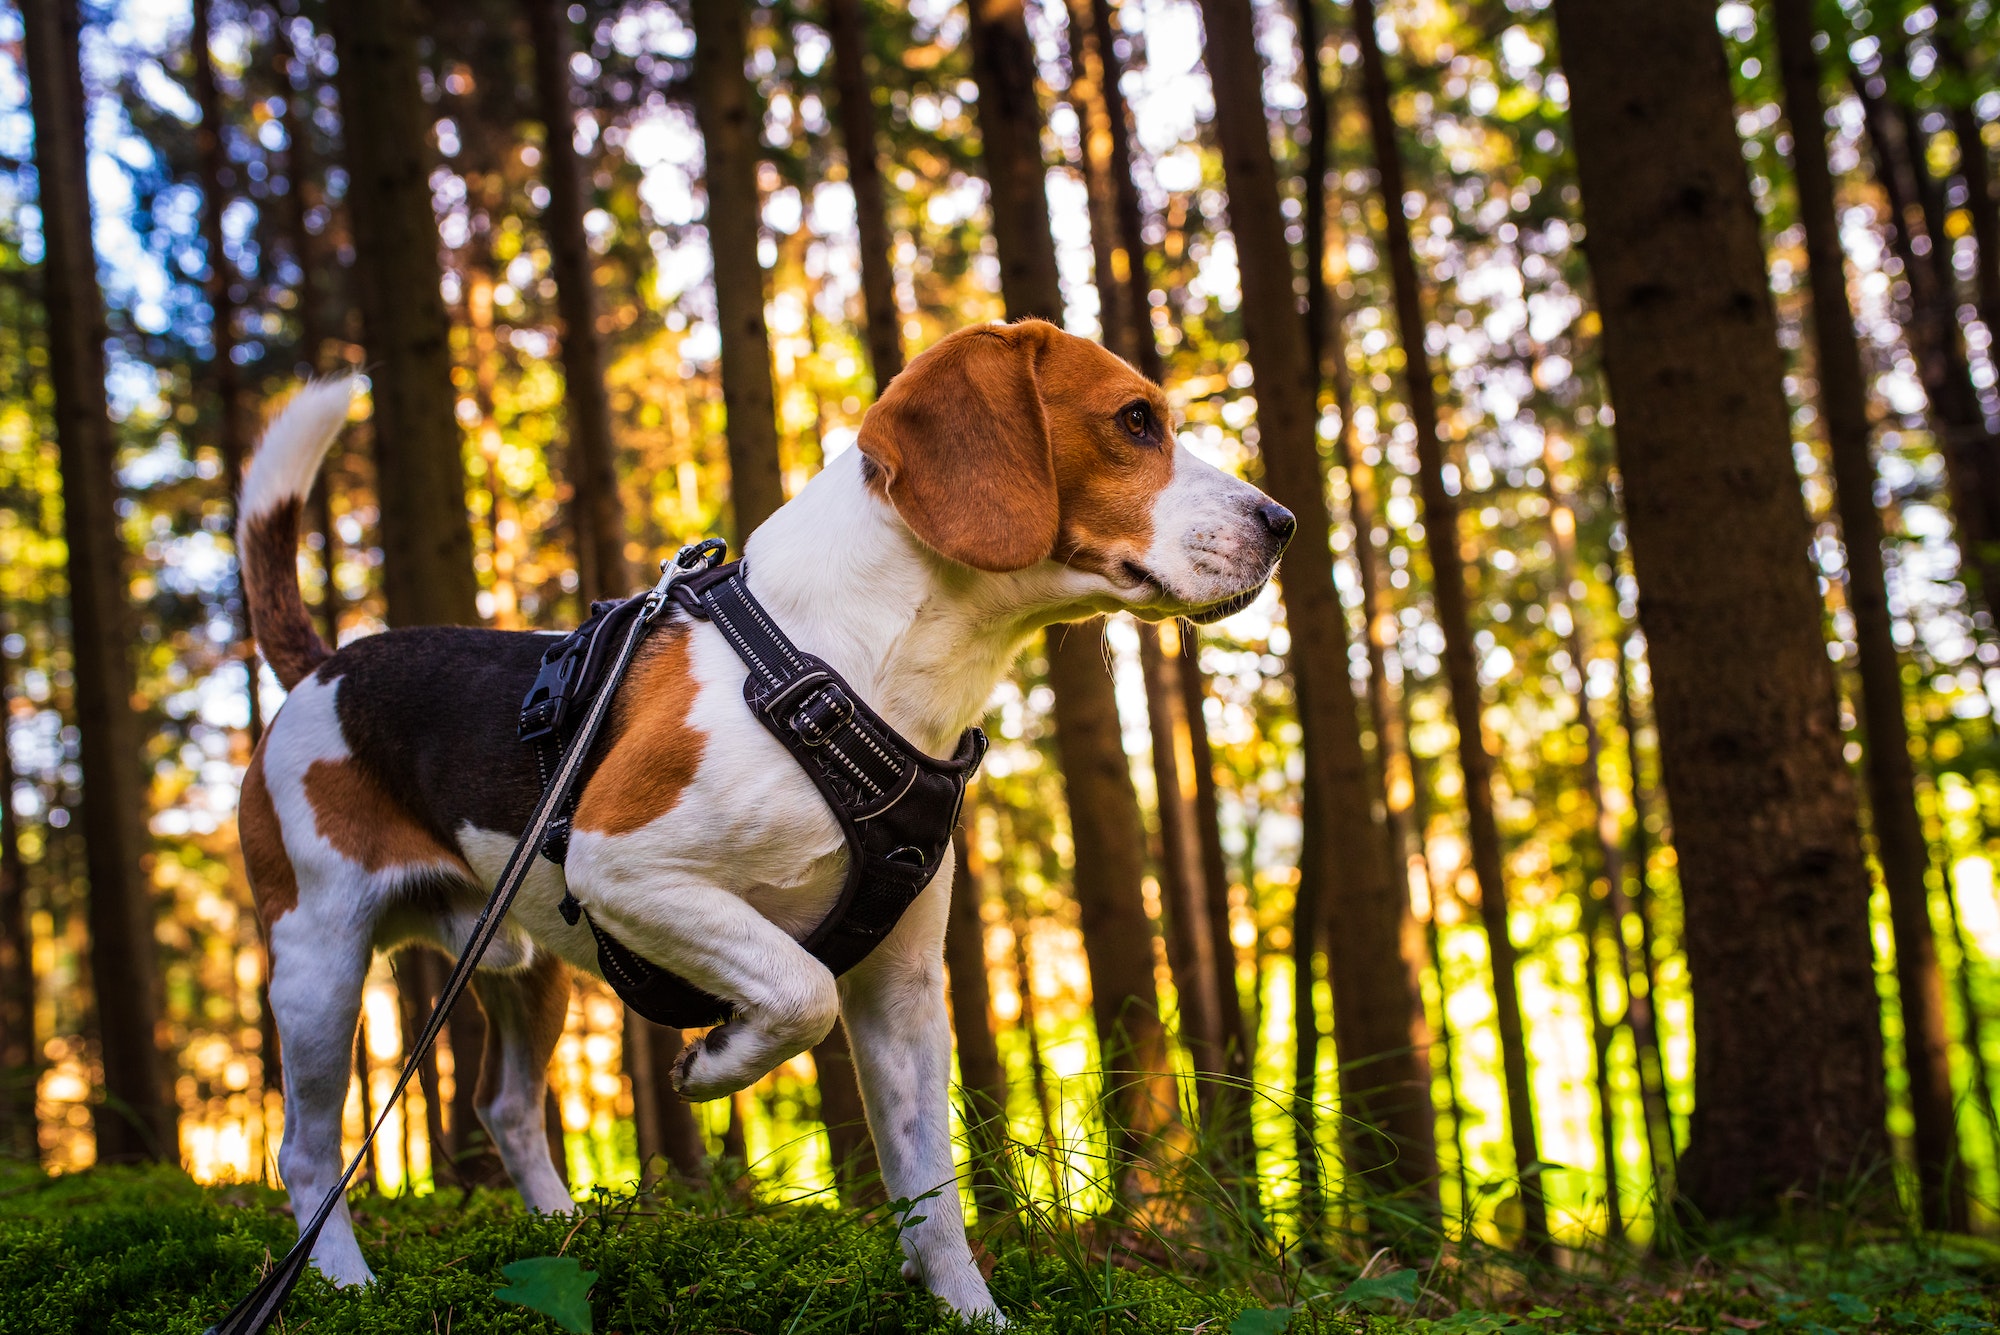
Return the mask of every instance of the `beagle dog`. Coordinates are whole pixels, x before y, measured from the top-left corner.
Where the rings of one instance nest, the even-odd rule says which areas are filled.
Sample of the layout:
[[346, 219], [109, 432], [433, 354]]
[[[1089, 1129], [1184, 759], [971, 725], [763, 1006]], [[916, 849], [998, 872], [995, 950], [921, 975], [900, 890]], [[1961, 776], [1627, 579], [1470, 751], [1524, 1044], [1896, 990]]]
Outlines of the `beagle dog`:
[[[847, 857], [841, 829], [806, 774], [744, 706], [745, 666], [714, 626], [675, 614], [648, 637], [613, 706], [601, 761], [578, 800], [566, 866], [539, 859], [473, 982], [490, 1027], [475, 1106], [528, 1208], [551, 1213], [574, 1209], [544, 1137], [545, 1070], [564, 1023], [572, 969], [597, 971], [592, 933], [557, 913], [565, 888], [633, 951], [735, 1005], [732, 1018], [689, 1044], [671, 1078], [688, 1099], [713, 1100], [745, 1087], [845, 1023], [888, 1195], [938, 1198], [902, 1236], [906, 1271], [962, 1315], [998, 1314], [967, 1244], [948, 1122], [952, 1053], [941, 956], [952, 877], [949, 861], [874, 953], [838, 980], [798, 943], [831, 909]], [[895, 729], [932, 755], [947, 755], [1033, 632], [1051, 623], [1119, 610], [1211, 620], [1247, 605], [1269, 578], [1296, 524], [1290, 512], [1176, 444], [1163, 391], [1099, 345], [1035, 320], [961, 330], [917, 357], [865, 416], [858, 441], [747, 539], [750, 589], [800, 647], [829, 661]], [[297, 581], [298, 517], [326, 451], [349, 415], [350, 380], [307, 385], [270, 425], [243, 481], [238, 542], [253, 635], [288, 695], [246, 770], [240, 804], [241, 842], [271, 957], [270, 1002], [283, 1045], [286, 1127], [279, 1161], [298, 1219], [308, 1218], [342, 1171], [341, 1127], [358, 1009], [372, 953], [418, 942], [457, 954], [540, 792], [535, 757], [515, 738], [518, 712], [547, 636], [455, 626], [394, 629], [331, 651], [316, 635]], [[371, 1279], [343, 1203], [318, 1239], [312, 1260], [341, 1284]]]

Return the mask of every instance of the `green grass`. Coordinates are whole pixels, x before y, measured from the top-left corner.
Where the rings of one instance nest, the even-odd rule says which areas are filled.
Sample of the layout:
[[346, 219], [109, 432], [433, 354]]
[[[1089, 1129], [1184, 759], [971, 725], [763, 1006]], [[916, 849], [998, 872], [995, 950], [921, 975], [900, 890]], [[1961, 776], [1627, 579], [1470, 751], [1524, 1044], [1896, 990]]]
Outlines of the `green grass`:
[[[1015, 1326], [1027, 1332], [1274, 1335], [1278, 1332], [1603, 1332], [1824, 1335], [1836, 1332], [1993, 1330], [2000, 1315], [2000, 1251], [1974, 1240], [1862, 1235], [1833, 1242], [1746, 1236], [1666, 1261], [1612, 1253], [1566, 1258], [1565, 1268], [1525, 1269], [1505, 1253], [1455, 1246], [1412, 1261], [1414, 1273], [1382, 1281], [1383, 1258], [1355, 1285], [1361, 1252], [1300, 1263], [1294, 1250], [1253, 1244], [1176, 1246], [1154, 1234], [1053, 1224], [990, 1231], [994, 1291]], [[556, 1332], [551, 1319], [496, 1298], [504, 1264], [562, 1253], [597, 1275], [589, 1296], [595, 1331], [647, 1335], [827, 1335], [832, 1332], [947, 1332], [963, 1329], [900, 1275], [896, 1214], [750, 1200], [719, 1186], [658, 1199], [599, 1195], [572, 1218], [530, 1216], [505, 1192], [355, 1199], [357, 1231], [380, 1281], [365, 1291], [340, 1291], [311, 1273], [286, 1309], [286, 1332]], [[0, 1165], [0, 1335], [197, 1335], [248, 1288], [294, 1233], [281, 1195], [256, 1187], [201, 1188], [171, 1169], [105, 1169], [54, 1179]]]

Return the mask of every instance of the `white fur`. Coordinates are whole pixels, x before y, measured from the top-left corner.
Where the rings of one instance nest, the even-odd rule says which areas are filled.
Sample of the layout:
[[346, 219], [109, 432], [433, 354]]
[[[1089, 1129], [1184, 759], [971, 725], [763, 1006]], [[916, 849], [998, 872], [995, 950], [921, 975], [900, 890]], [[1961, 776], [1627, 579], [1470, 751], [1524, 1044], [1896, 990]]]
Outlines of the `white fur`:
[[[908, 1272], [961, 1313], [998, 1315], [968, 1248], [949, 1132], [950, 1035], [941, 949], [953, 876], [945, 867], [882, 945], [838, 982], [796, 942], [827, 913], [841, 884], [846, 856], [839, 826], [802, 770], [742, 704], [745, 668], [713, 625], [693, 623], [688, 661], [698, 689], [688, 719], [707, 739], [694, 779], [669, 810], [629, 834], [576, 833], [566, 866], [569, 887], [595, 918], [640, 955], [735, 1003], [735, 1018], [687, 1047], [674, 1078], [690, 1098], [715, 1098], [744, 1087], [816, 1042], [844, 1016], [889, 1197], [937, 1195], [903, 1236]], [[1156, 498], [1145, 580], [1132, 587], [1049, 560], [1013, 574], [985, 574], [943, 559], [920, 541], [866, 481], [859, 450], [836, 459], [748, 540], [750, 588], [794, 641], [832, 664], [890, 724], [932, 755], [948, 755], [1030, 635], [1048, 623], [1126, 607], [1152, 618], [1197, 610], [1261, 585], [1276, 560], [1257, 491], [1178, 450], [1172, 482]], [[345, 755], [331, 707], [340, 680], [302, 683], [269, 731], [266, 769], [300, 879], [300, 906], [273, 930], [274, 1000], [287, 1051], [288, 1132], [283, 1166], [302, 1217], [336, 1169], [346, 1066], [335, 1072], [334, 1046], [344, 1055], [370, 949], [417, 931], [456, 947], [470, 902], [431, 924], [383, 924], [396, 886], [341, 862], [317, 837], [297, 784], [310, 760]], [[504, 943], [483, 969], [529, 970], [543, 948], [595, 972], [591, 934], [556, 914], [562, 874], [544, 863], [517, 901]], [[497, 1100], [484, 1114], [532, 1208], [562, 1209], [531, 1136], [540, 1134], [539, 1078], [524, 1047], [509, 1066], [516, 1097]], [[310, 486], [292, 466], [333, 417], [328, 388], [309, 432], [296, 400], [258, 457], [292, 451], [281, 486]], [[338, 1280], [367, 1277], [343, 1211], [333, 1217], [314, 1256]], [[514, 841], [512, 832], [463, 829], [457, 839], [478, 879], [491, 884]], [[329, 1051], [298, 1074], [293, 1050]], [[245, 504], [264, 493], [254, 467]], [[316, 1014], [293, 993], [315, 987]], [[324, 1064], [324, 1089], [306, 1079]]]
[[360, 378], [348, 375], [308, 382], [302, 386], [267, 427], [242, 480], [238, 512], [242, 522], [262, 514], [286, 500], [307, 496], [326, 454], [347, 420]]

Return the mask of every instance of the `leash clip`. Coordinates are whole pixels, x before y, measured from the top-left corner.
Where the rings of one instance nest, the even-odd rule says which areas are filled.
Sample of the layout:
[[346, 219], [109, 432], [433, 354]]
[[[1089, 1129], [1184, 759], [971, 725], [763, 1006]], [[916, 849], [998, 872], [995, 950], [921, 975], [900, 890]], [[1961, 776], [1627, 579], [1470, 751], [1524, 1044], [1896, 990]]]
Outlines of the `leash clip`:
[[640, 620], [648, 624], [657, 619], [667, 605], [669, 592], [675, 583], [689, 575], [714, 569], [726, 551], [726, 544], [722, 539], [712, 538], [683, 546], [672, 559], [661, 561], [659, 580], [646, 597]]

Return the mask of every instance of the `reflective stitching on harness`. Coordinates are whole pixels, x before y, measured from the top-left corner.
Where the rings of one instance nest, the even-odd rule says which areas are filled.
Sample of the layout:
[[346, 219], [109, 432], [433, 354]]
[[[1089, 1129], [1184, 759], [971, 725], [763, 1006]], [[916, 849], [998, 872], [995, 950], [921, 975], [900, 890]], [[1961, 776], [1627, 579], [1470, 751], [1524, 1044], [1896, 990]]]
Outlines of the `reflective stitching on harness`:
[[855, 776], [875, 794], [880, 795], [885, 791], [867, 773], [862, 767], [830, 740], [824, 747], [843, 762]]

